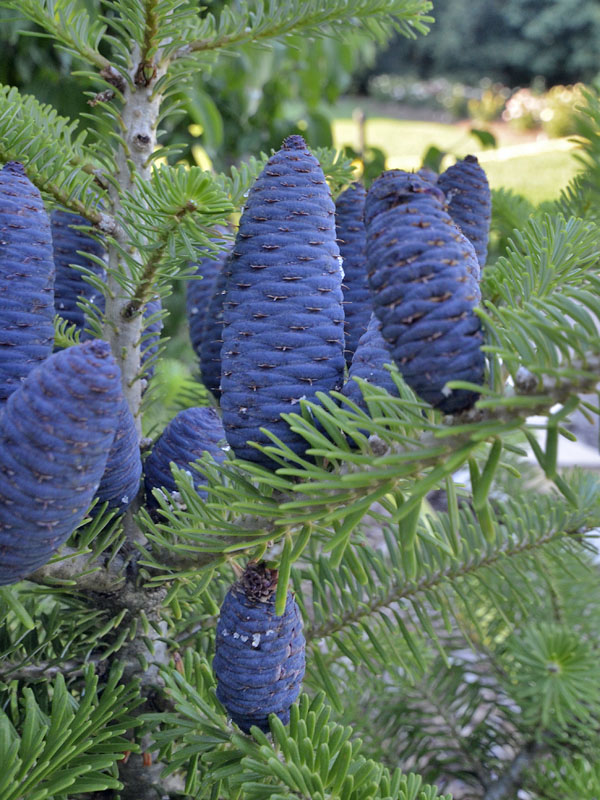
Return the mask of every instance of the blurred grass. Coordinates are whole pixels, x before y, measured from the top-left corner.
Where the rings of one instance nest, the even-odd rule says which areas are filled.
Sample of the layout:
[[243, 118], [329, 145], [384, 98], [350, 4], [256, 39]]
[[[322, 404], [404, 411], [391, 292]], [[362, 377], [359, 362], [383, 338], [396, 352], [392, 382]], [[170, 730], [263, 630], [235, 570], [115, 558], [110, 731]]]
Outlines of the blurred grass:
[[[464, 123], [448, 124], [437, 122], [404, 120], [381, 117], [367, 118], [365, 129], [367, 146], [378, 147], [387, 154], [387, 168], [418, 169], [427, 148], [431, 145], [460, 157], [472, 153], [477, 154], [493, 188], [506, 188], [522, 194], [535, 204], [556, 198], [579, 168], [566, 140], [535, 141], [531, 136], [522, 138], [522, 145], [515, 144], [514, 132], [508, 130], [505, 138], [496, 126], [494, 132], [497, 136], [499, 148], [495, 150], [483, 150], [478, 139], [470, 134]], [[358, 150], [359, 134], [356, 120], [338, 117], [333, 123], [334, 141], [337, 148], [347, 144]], [[451, 156], [442, 163], [444, 168], [454, 162]]]

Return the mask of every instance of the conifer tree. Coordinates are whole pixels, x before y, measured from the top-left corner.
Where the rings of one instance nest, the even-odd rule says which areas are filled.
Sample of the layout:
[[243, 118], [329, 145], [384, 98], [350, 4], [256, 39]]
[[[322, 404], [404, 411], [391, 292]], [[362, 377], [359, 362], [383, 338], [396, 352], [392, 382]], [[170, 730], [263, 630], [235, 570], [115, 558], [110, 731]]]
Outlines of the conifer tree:
[[[600, 793], [600, 680], [597, 674], [600, 586], [589, 540], [600, 523], [600, 482], [593, 473], [559, 471], [556, 453], [575, 410], [593, 418], [600, 360], [600, 95], [590, 90], [580, 114], [580, 173], [556, 201], [522, 214], [526, 201], [508, 192], [494, 192], [490, 248], [481, 281], [481, 304], [468, 299], [468, 314], [477, 317], [486, 365], [482, 385], [451, 379], [442, 390], [473, 399], [450, 415], [432, 407], [403, 381], [401, 362], [389, 369], [394, 392], [353, 376], [363, 396], [334, 389], [293, 397], [277, 421], [277, 435], [263, 427], [255, 459], [243, 460], [224, 444], [225, 458], [194, 442], [195, 462], [171, 467], [178, 492], [156, 490], [147, 504], [142, 481], [136, 500], [96, 501], [65, 544], [35, 572], [0, 587], [0, 797], [5, 800], [143, 800], [201, 798], [252, 800], [432, 800], [451, 796], [509, 800], [523, 787], [531, 798], [596, 798]], [[409, 37], [426, 33], [431, 3], [421, 0], [242, 0], [224, 5], [216, 15], [188, 0], [106, 0], [99, 15], [82, 0], [0, 0], [0, 6], [23, 15], [73, 57], [91, 109], [79, 121], [60, 117], [50, 106], [9, 86], [0, 86], [0, 165], [19, 162], [47, 207], [78, 215], [77, 227], [103, 247], [104, 256], [93, 246], [79, 271], [95, 290], [79, 300], [90, 336], [109, 342], [144, 458], [162, 431], [149, 428], [153, 405], [160, 402], [161, 306], [176, 281], [195, 279], [202, 259], [219, 257], [218, 230], [236, 220], [258, 176], [273, 167], [265, 153], [218, 175], [177, 161], [177, 144], [164, 145], [163, 123], [177, 113], [182, 91], [244, 45], [264, 47], [291, 35], [342, 38], [357, 30], [381, 43], [396, 30]], [[10, 445], [0, 473], [0, 503], [13, 514], [6, 487], [19, 484], [19, 437], [40, 372], [33, 372], [26, 391], [13, 387], [0, 427]], [[358, 179], [350, 164], [331, 151], [312, 149], [334, 198]], [[277, 625], [246, 633], [253, 656], [247, 659], [230, 624], [236, 613], [261, 615], [266, 607], [278, 626], [274, 651], [265, 644]], [[201, 384], [185, 382], [168, 412], [218, 403]], [[59, 394], [59, 425], [41, 413], [39, 441], [68, 432], [70, 407]], [[56, 316], [54, 350], [79, 347], [80, 330]], [[273, 688], [285, 669], [277, 647], [293, 661], [288, 695]], [[440, 198], [427, 212], [437, 226], [452, 224], [437, 190], [426, 189]], [[219, 622], [219, 689], [212, 669], [219, 611], [227, 595], [227, 615]], [[288, 710], [276, 704], [296, 692], [304, 672], [303, 692]], [[26, 441], [30, 480], [39, 479], [30, 440]], [[8, 303], [0, 283], [0, 336]], [[9, 538], [0, 516], [0, 563]], [[39, 520], [53, 499], [46, 491], [43, 510], [31, 496]], [[323, 243], [295, 236], [299, 250]], [[420, 337], [438, 336], [416, 318]], [[244, 671], [224, 687], [239, 658]], [[456, 280], [471, 281], [467, 268], [455, 268]], [[70, 386], [83, 408], [81, 381]], [[411, 260], [410, 275], [418, 284], [422, 275]], [[323, 239], [335, 239], [333, 220]], [[539, 469], [525, 459], [529, 447]], [[319, 200], [326, 216], [330, 198]]]

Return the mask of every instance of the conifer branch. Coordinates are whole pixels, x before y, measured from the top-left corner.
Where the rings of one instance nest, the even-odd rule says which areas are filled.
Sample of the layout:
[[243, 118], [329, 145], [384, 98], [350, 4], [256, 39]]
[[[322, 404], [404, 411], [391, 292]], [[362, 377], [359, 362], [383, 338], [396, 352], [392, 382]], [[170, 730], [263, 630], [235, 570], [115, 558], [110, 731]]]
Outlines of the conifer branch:
[[84, 5], [76, 0], [69, 2], [60, 2], [60, 0], [2, 0], [0, 5], [18, 11], [47, 32], [41, 35], [54, 38], [67, 51], [101, 70], [114, 69], [109, 60], [99, 52], [98, 47], [106, 27], [101, 20], [92, 21]]
[[540, 550], [551, 543], [564, 537], [582, 533], [579, 526], [572, 530], [565, 530], [561, 525], [557, 525], [545, 534], [532, 541], [522, 541], [514, 544], [509, 540], [505, 545], [486, 553], [480, 553], [478, 558], [470, 552], [468, 559], [411, 582], [404, 580], [393, 581], [389, 591], [368, 601], [340, 616], [334, 621], [317, 624], [308, 624], [305, 633], [307, 641], [315, 641], [329, 636], [355, 624], [400, 601], [423, 595], [441, 585], [447, 583], [451, 584], [461, 578], [491, 566], [500, 561]]
[[337, 0], [325, 4], [312, 0], [279, 2], [268, 0], [263, 3], [244, 3], [240, 13], [234, 17], [223, 14], [218, 24], [210, 17], [205, 36], [189, 43], [175, 52], [174, 59], [197, 53], [219, 50], [248, 43], [259, 43], [302, 31], [306, 35], [331, 35], [333, 31], [342, 36], [344, 25], [364, 27], [382, 41], [394, 28], [406, 36], [414, 36], [416, 31], [424, 33], [432, 19], [425, 14], [431, 7], [431, 3], [421, 0]]

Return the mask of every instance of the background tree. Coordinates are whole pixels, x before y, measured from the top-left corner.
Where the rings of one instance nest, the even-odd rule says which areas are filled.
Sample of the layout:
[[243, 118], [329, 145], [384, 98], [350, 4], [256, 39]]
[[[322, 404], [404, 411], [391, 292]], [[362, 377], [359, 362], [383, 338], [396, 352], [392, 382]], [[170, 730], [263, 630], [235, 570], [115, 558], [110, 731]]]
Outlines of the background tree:
[[[598, 479], [591, 473], [560, 474], [556, 449], [572, 411], [598, 412], [579, 396], [595, 387], [600, 363], [598, 225], [600, 98], [590, 91], [580, 120], [582, 173], [556, 203], [537, 209], [523, 226], [520, 198], [498, 193], [493, 226], [500, 256], [484, 270], [480, 315], [485, 325], [488, 379], [475, 410], [446, 418], [416, 397], [394, 370], [398, 397], [363, 383], [367, 413], [326, 394], [285, 419], [308, 442], [310, 459], [295, 458], [275, 440], [264, 451], [282, 467], [275, 471], [230, 457], [196, 462], [208, 499], [201, 500], [184, 470], [177, 470], [178, 504], [156, 493], [157, 511], [146, 508], [141, 497], [125, 515], [106, 509], [85, 520], [58, 555], [34, 574], [0, 592], [0, 793], [5, 800], [88, 798], [380, 798], [431, 800], [460, 780], [465, 795], [500, 800], [525, 785], [532, 796], [593, 797], [598, 793], [599, 686], [596, 664], [599, 581], [587, 540], [599, 524]], [[0, 161], [20, 160], [48, 203], [81, 214], [108, 249], [107, 280], [89, 277], [105, 296], [104, 311], [96, 308], [97, 332], [109, 341], [122, 370], [124, 394], [140, 428], [156, 397], [152, 382], [141, 397], [152, 363], [142, 366], [144, 307], [191, 273], [189, 263], [206, 254], [217, 227], [238, 210], [263, 161], [258, 157], [224, 174], [171, 165], [179, 155], [159, 146], [158, 122], [174, 113], [183, 83], [214, 67], [219, 52], [293, 35], [341, 37], [356, 25], [381, 42], [395, 26], [407, 34], [423, 30], [428, 3], [408, 0], [352, 0], [226, 5], [217, 19], [188, 3], [118, 0], [105, 6], [106, 17], [88, 13], [76, 0], [22, 0], [2, 3], [40, 25], [72, 57], [88, 63], [82, 79], [95, 89], [87, 116], [72, 122], [7, 85], [0, 90]], [[246, 560], [263, 558], [279, 567], [278, 609], [291, 581], [303, 613], [307, 643], [306, 695], [293, 708], [288, 728], [273, 718], [271, 734], [240, 735], [215, 698], [211, 667], [216, 615], [229, 584]], [[329, 151], [317, 151], [334, 194], [351, 181], [352, 171]], [[202, 386], [186, 384], [173, 400], [171, 411], [211, 402]], [[545, 477], [544, 492], [536, 487], [524, 457], [529, 444]], [[58, 346], [74, 345], [73, 332], [58, 324]], [[454, 475], [464, 467], [471, 478], [456, 485]]]
[[436, 2], [434, 10], [436, 22], [428, 39], [410, 43], [398, 38], [378, 57], [374, 72], [407, 73], [427, 77], [445, 76], [474, 83], [485, 77], [513, 86], [528, 85], [541, 76], [550, 85], [595, 80], [598, 75], [597, 53], [600, 40], [600, 12], [596, 5], [578, 3], [573, 0], [535, 0], [499, 2], [487, 0], [474, 6], [463, 0], [455, 2]]

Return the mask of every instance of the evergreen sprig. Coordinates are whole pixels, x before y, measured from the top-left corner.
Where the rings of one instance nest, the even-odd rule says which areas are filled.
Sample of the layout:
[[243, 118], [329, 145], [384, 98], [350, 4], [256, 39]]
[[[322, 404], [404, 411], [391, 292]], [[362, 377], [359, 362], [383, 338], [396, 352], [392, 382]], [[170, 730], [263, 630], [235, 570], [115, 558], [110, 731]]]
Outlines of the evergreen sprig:
[[0, 758], [4, 768], [0, 777], [0, 791], [4, 800], [42, 800], [49, 798], [65, 800], [74, 794], [122, 788], [116, 772], [117, 763], [134, 745], [123, 735], [138, 723], [129, 713], [139, 704], [137, 685], [120, 685], [122, 670], [113, 668], [102, 689], [98, 692], [98, 678], [89, 666], [85, 671], [84, 690], [78, 697], [69, 694], [63, 676], [59, 673], [53, 682], [46, 707], [40, 706], [30, 688], [24, 689], [22, 698], [11, 714], [0, 710]]
[[353, 800], [381, 799], [398, 800], [433, 800], [440, 796], [434, 787], [424, 785], [417, 775], [403, 775], [399, 769], [392, 772], [360, 754], [361, 742], [351, 740], [352, 729], [329, 721], [330, 712], [321, 694], [311, 699], [302, 694], [298, 704], [292, 706], [290, 724], [286, 728], [273, 714], [270, 719], [272, 739], [253, 727], [253, 738], [234, 733], [214, 696], [214, 679], [207, 663], [197, 654], [187, 650], [177, 669], [164, 672], [168, 693], [175, 705], [176, 713], [146, 715], [145, 719], [156, 727], [154, 735], [163, 756], [169, 760], [168, 774], [187, 767], [186, 791], [197, 799], [221, 794], [241, 800], [285, 800], [289, 798], [319, 800], [338, 797]]
[[[549, 498], [526, 496], [519, 500], [494, 501], [493, 539], [483, 530], [470, 510], [459, 510], [458, 515], [443, 514], [418, 524], [415, 543], [410, 544], [402, 525], [395, 529], [386, 526], [381, 549], [375, 550], [365, 542], [345, 550], [338, 568], [333, 568], [328, 557], [321, 555], [309, 566], [294, 572], [294, 581], [307, 626], [306, 639], [316, 650], [326, 642], [330, 653], [349, 659], [352, 664], [369, 668], [375, 673], [388, 663], [411, 669], [402, 650], [394, 647], [394, 642], [403, 637], [421, 672], [427, 663], [420, 658], [422, 634], [443, 651], [443, 644], [435, 619], [463, 627], [466, 619], [480, 638], [486, 637], [478, 622], [487, 614], [503, 616], [505, 607], [526, 611], [530, 604], [532, 587], [529, 581], [514, 581], [514, 573], [534, 576], [549, 563], [560, 563], [563, 553], [579, 546], [568, 535], [593, 528], [600, 513], [597, 502], [590, 509], [591, 516], [584, 523], [580, 511]], [[321, 688], [328, 686], [326, 667], [314, 673]], [[580, 492], [580, 499], [589, 497], [586, 481], [574, 490]], [[304, 600], [299, 588], [304, 585], [312, 586], [311, 595]]]
[[[154, 168], [149, 182], [138, 178], [134, 191], [126, 194], [122, 199], [123, 215], [121, 223], [126, 235], [127, 247], [115, 242], [121, 256], [122, 272], [113, 272], [119, 283], [132, 294], [129, 309], [132, 314], [140, 310], [152, 295], [162, 287], [168, 286], [175, 277], [189, 277], [192, 271], [190, 264], [197, 256], [198, 251], [216, 251], [211, 239], [215, 225], [226, 224], [228, 215], [233, 211], [233, 207], [225, 193], [209, 174], [197, 167], [170, 167], [165, 165]], [[138, 256], [131, 253], [132, 244]]]
[[78, 0], [17, 0], [1, 0], [0, 5], [20, 12], [45, 31], [27, 31], [28, 35], [54, 39], [64, 51], [100, 69], [110, 68], [110, 62], [100, 51], [100, 46], [104, 37], [106, 26], [102, 18], [94, 18], [89, 14], [86, 5]]
[[0, 86], [0, 162], [15, 160], [23, 162], [26, 166], [29, 179], [44, 193], [51, 196], [60, 205], [83, 216], [96, 225], [106, 225], [106, 220], [99, 208], [99, 202], [103, 195], [94, 178], [101, 168], [94, 154], [86, 145], [87, 134], [85, 130], [78, 130], [78, 123], [61, 116], [50, 106], [29, 95], [21, 95], [15, 87]]
[[316, 36], [333, 35], [344, 38], [346, 26], [365, 28], [371, 37], [379, 41], [385, 41], [394, 30], [412, 38], [417, 33], [425, 33], [432, 18], [426, 15], [432, 4], [426, 0], [335, 0], [324, 5], [316, 0], [305, 2], [294, 0], [279, 2], [275, 0], [249, 0], [240, 4], [234, 9], [226, 5], [218, 19], [211, 14], [205, 16], [194, 31], [195, 38], [178, 50], [178, 56], [228, 48], [248, 42], [260, 42], [294, 33]]

